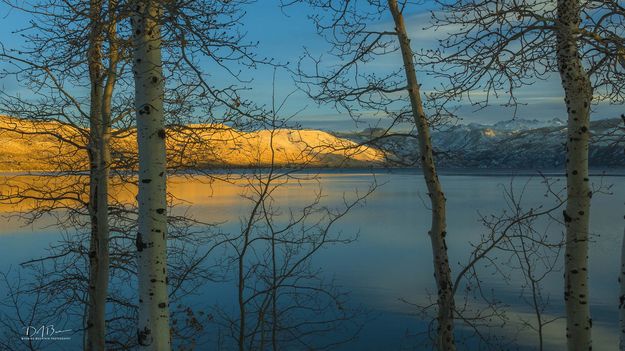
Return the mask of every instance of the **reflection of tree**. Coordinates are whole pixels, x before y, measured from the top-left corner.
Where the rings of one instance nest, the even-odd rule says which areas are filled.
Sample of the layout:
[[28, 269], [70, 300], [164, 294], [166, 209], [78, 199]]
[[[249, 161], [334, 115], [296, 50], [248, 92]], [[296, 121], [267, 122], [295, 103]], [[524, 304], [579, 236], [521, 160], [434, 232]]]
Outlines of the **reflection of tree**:
[[[87, 2], [50, 0], [29, 2], [7, 2], [13, 9], [33, 15], [32, 25], [20, 31], [24, 40], [23, 47], [2, 49], [1, 57], [11, 63], [3, 73], [14, 77], [30, 91], [25, 98], [18, 94], [2, 94], [2, 111], [21, 120], [8, 119], [2, 126], [3, 133], [28, 138], [36, 145], [38, 140], [45, 140], [51, 148], [34, 157], [46, 170], [57, 173], [46, 186], [37, 187], [45, 182], [45, 176], [25, 178], [39, 180], [32, 184], [24, 182], [18, 186], [14, 178], [9, 184], [14, 191], [3, 197], [3, 202], [27, 201], [42, 205], [24, 210], [32, 216], [56, 216], [60, 227], [68, 230], [65, 240], [51, 249], [50, 254], [60, 262], [70, 264], [66, 268], [76, 274], [67, 279], [77, 281], [81, 269], [86, 270], [87, 282], [82, 286], [88, 293], [82, 300], [75, 296], [73, 301], [85, 303], [83, 323], [86, 349], [101, 350], [105, 348], [105, 333], [106, 305], [109, 276], [109, 211], [109, 177], [111, 170], [111, 144], [127, 127], [127, 106], [124, 97], [115, 91], [116, 87], [127, 87], [121, 80], [130, 72], [124, 66], [126, 45], [118, 35], [118, 22], [124, 18], [117, 1], [92, 0]], [[47, 280], [47, 267], [39, 270], [43, 284]], [[89, 243], [86, 249], [79, 243], [67, 244], [78, 238]], [[81, 258], [70, 256], [78, 253], [86, 255], [87, 262], [84, 266]], [[90, 236], [74, 235], [75, 231], [82, 232], [89, 227]]]
[[[411, 43], [404, 17], [411, 6], [419, 5], [410, 2], [369, 0], [358, 3], [336, 0], [282, 0], [283, 6], [293, 6], [299, 3], [310, 5], [316, 13], [310, 17], [318, 33], [329, 45], [330, 64], [326, 64], [316, 53], [307, 52], [297, 64], [296, 81], [303, 92], [316, 101], [334, 106], [338, 112], [349, 114], [356, 122], [367, 110], [387, 120], [388, 127], [383, 129], [369, 129], [375, 132], [364, 136], [363, 145], [375, 145], [384, 140], [391, 140], [401, 137], [414, 138], [418, 151], [417, 162], [391, 158], [392, 163], [420, 165], [428, 196], [428, 207], [431, 214], [430, 226], [427, 233], [432, 249], [432, 262], [438, 297], [438, 337], [437, 348], [444, 350], [454, 350], [454, 306], [452, 278], [447, 249], [447, 225], [446, 198], [437, 171], [437, 151], [432, 142], [431, 134], [433, 127], [442, 121], [448, 114], [426, 109], [429, 98], [423, 94], [414, 59], [415, 46]], [[374, 63], [394, 56], [398, 59], [395, 66], [385, 63], [385, 69], [372, 69]], [[412, 130], [406, 133], [394, 133], [401, 124], [409, 125]], [[393, 19], [391, 24], [384, 23], [388, 15]]]
[[590, 203], [593, 193], [590, 188], [590, 178], [588, 169], [591, 110], [591, 104], [599, 102], [622, 103], [624, 99], [623, 79], [625, 72], [623, 43], [625, 36], [623, 23], [625, 12], [619, 1], [609, 0], [586, 1], [564, 0], [499, 1], [495, 3], [477, 0], [437, 1], [443, 10], [432, 14], [432, 29], [444, 31], [451, 29], [440, 41], [440, 48], [423, 52], [419, 60], [431, 68], [432, 73], [444, 83], [431, 94], [440, 105], [449, 105], [462, 99], [479, 108], [487, 107], [497, 100], [503, 100], [503, 105], [517, 107], [520, 101], [519, 89], [557, 74], [561, 80], [564, 96], [562, 100], [568, 119], [566, 133], [566, 163], [567, 191], [566, 210], [562, 213], [566, 236], [564, 261], [565, 289], [564, 298], [567, 316], [566, 335], [569, 350], [588, 349], [592, 347], [591, 337], [592, 323], [589, 300], [588, 265]]
[[[22, 264], [23, 281], [11, 289], [7, 304], [29, 315], [29, 321], [35, 323], [63, 319], [77, 335], [90, 334], [92, 307], [106, 310], [106, 323], [98, 323], [99, 331], [106, 325], [106, 348], [128, 349], [136, 346], [137, 299], [134, 293], [137, 285], [136, 240], [132, 234], [137, 231], [136, 184], [137, 153], [133, 146], [137, 132], [129, 126], [131, 99], [128, 8], [126, 2], [92, 0], [88, 3], [44, 0], [15, 5], [21, 10], [31, 13], [31, 6], [50, 6], [54, 11], [34, 11], [43, 24], [24, 31], [27, 44], [33, 47], [31, 51], [1, 50], [2, 58], [13, 60], [11, 73], [34, 91], [29, 98], [2, 94], [2, 111], [21, 120], [10, 118], [0, 128], [4, 133], [36, 143], [43, 140], [50, 147], [34, 157], [31, 166], [41, 165], [48, 174], [21, 174], [3, 179], [5, 192], [0, 195], [2, 206], [19, 206], [16, 216], [32, 225], [52, 218], [51, 227], [61, 231], [60, 240], [52, 244], [44, 255]], [[261, 110], [239, 96], [244, 80], [229, 64], [254, 66], [265, 61], [256, 58], [238, 30], [238, 20], [243, 13], [238, 4], [228, 1], [164, 2], [163, 41], [165, 78], [168, 83], [164, 109], [168, 116], [169, 129], [158, 129], [158, 137], [167, 140], [169, 150], [167, 164], [170, 171], [218, 165], [225, 157], [212, 146], [223, 144], [236, 149], [240, 143], [267, 142], [263, 137], [253, 138], [234, 129], [262, 133], [257, 129], [271, 124], [271, 141], [278, 133], [276, 124], [268, 123]], [[168, 264], [171, 305], [181, 305], [173, 312], [173, 334], [178, 348], [194, 344], [190, 331], [197, 330], [200, 313], [179, 302], [208, 280], [220, 279], [220, 271], [205, 264], [225, 238], [214, 233], [210, 225], [195, 220], [180, 210], [182, 201], [169, 193], [167, 208], [168, 220]], [[299, 239], [299, 249], [289, 245], [287, 265], [292, 269], [287, 276], [311, 274], [310, 258], [321, 246], [339, 240], [330, 238], [330, 226], [363, 198], [346, 201], [344, 212], [323, 207], [317, 198], [299, 221], [274, 233], [274, 251], [282, 250], [281, 245], [290, 242], [282, 237], [306, 229], [306, 235]], [[378, 153], [346, 143], [342, 145], [306, 145], [306, 141], [298, 141], [298, 148], [282, 165], [324, 157], [339, 165], [365, 154], [365, 161]], [[307, 295], [299, 292], [305, 285], [280, 276], [274, 273], [273, 301]], [[225, 71], [237, 83], [216, 88], [198, 64], [206, 59], [211, 67]], [[7, 341], [20, 336], [20, 327], [7, 319]], [[274, 208], [263, 196], [263, 207], [251, 216], [269, 215]], [[99, 261], [111, 270], [93, 277], [95, 263]], [[276, 295], [286, 289], [288, 283], [298, 288], [298, 295]], [[107, 300], [95, 303], [84, 291], [96, 292]], [[307, 333], [311, 328], [301, 326], [290, 333]], [[100, 93], [86, 94], [82, 88], [87, 85]], [[320, 282], [317, 288], [330, 293], [331, 287]], [[37, 345], [12, 345], [18, 348], [35, 349]], [[99, 151], [111, 146], [110, 155], [101, 155]], [[91, 349], [92, 337], [87, 336], [85, 348]], [[275, 325], [273, 335], [284, 335]], [[304, 302], [313, 301], [312, 289]], [[292, 132], [296, 139], [306, 131]], [[100, 229], [103, 224], [109, 227], [104, 235]], [[188, 128], [188, 122], [204, 122]], [[259, 166], [246, 160], [246, 165]], [[104, 88], [108, 95], [100, 97]], [[231, 177], [227, 172], [221, 178]]]
[[[363, 196], [344, 200], [344, 209], [333, 209], [323, 206], [321, 193], [314, 194], [311, 204], [292, 213], [286, 225], [272, 197], [273, 191], [289, 182], [315, 181], [316, 177], [297, 174], [297, 170], [314, 165], [326, 155], [335, 155], [336, 164], [348, 163], [363, 154], [370, 158], [378, 152], [347, 142], [337, 145], [332, 138], [322, 140], [298, 138], [298, 147], [285, 158], [298, 168], [280, 171], [272, 166], [269, 178], [264, 170], [245, 176], [249, 198], [258, 204], [252, 214], [253, 226], [247, 229], [247, 235], [256, 237], [246, 259], [274, 256], [276, 271], [263, 270], [245, 279], [246, 309], [264, 314], [246, 340], [255, 340], [259, 334], [263, 344], [274, 340], [275, 344], [309, 342], [313, 335], [332, 334], [334, 328], [349, 328], [354, 311], [347, 308], [345, 296], [327, 282], [311, 264], [312, 256], [327, 244], [351, 241], [331, 233], [332, 226], [352, 208], [362, 202], [371, 189]], [[20, 174], [3, 178], [2, 205], [12, 207], [17, 218], [29, 224], [50, 223], [50, 227], [61, 231], [61, 239], [50, 246], [44, 255], [23, 264], [20, 274], [25, 278], [13, 288], [6, 303], [22, 315], [27, 314], [33, 324], [65, 321], [77, 339], [83, 332], [88, 280], [86, 275], [89, 253], [85, 243], [89, 242], [90, 215], [88, 211], [89, 175], [82, 172], [88, 165], [82, 139], [70, 128], [58, 128], [58, 122], [39, 122], [9, 119], [12, 124], [3, 130], [16, 136], [30, 135], [57, 147], [49, 148], [49, 152], [38, 156], [51, 168], [49, 173]], [[136, 229], [136, 177], [130, 171], [136, 168], [136, 152], [130, 146], [135, 133], [133, 129], [113, 130], [117, 138], [113, 144], [113, 174], [110, 178], [108, 222], [110, 229], [110, 283], [106, 303], [107, 349], [132, 349], [136, 344], [136, 286], [135, 239], [132, 234]], [[210, 224], [194, 220], [184, 209], [184, 200], [170, 194], [168, 201], [169, 246], [168, 267], [174, 343], [178, 349], [192, 348], [201, 338], [198, 333], [212, 316], [188, 307], [186, 298], [207, 281], [222, 279], [221, 265], [225, 259], [217, 258], [226, 241], [232, 245], [235, 239], [221, 234]], [[196, 125], [190, 128], [177, 124], [166, 132], [172, 138], [168, 166], [176, 170], [184, 170], [198, 165], [193, 158], [200, 150], [209, 149], [211, 145], [248, 143], [257, 144], [256, 155], [246, 155], [249, 166], [273, 165], [276, 158], [273, 144], [274, 136], [285, 132], [284, 126], [274, 119], [264, 122], [268, 129], [249, 134], [233, 131], [221, 124]], [[10, 343], [21, 335], [20, 323], [8, 312], [4, 330]], [[206, 172], [198, 171], [202, 178], [194, 177], [195, 172], [179, 175], [206, 182]], [[10, 349], [38, 349], [37, 345], [17, 344]], [[269, 141], [272, 156], [268, 161], [264, 153], [268, 149], [263, 141]], [[233, 175], [227, 172], [217, 176], [233, 182]], [[299, 323], [300, 318], [310, 318], [311, 323]], [[268, 140], [256, 136], [262, 133], [269, 136]], [[246, 312], [244, 320], [254, 325]], [[262, 256], [250, 255], [264, 249]], [[75, 143], [63, 143], [60, 136]], [[272, 249], [261, 245], [271, 243]], [[291, 133], [298, 137], [299, 130]], [[254, 263], [259, 270], [262, 265]]]
[[[556, 218], [565, 203], [561, 191], [557, 191], [558, 180], [542, 176], [541, 184], [545, 187], [543, 200], [533, 204], [524, 198], [528, 187], [536, 182], [536, 178], [530, 178], [519, 187], [513, 179], [503, 190], [502, 199], [506, 206], [497, 214], [479, 215], [484, 229], [479, 241], [471, 243], [472, 249], [467, 261], [461, 263], [454, 281], [454, 293], [457, 303], [455, 312], [461, 327], [458, 336], [458, 341], [472, 348], [499, 350], [515, 346], [521, 338], [536, 337], [536, 347], [542, 350], [545, 345], [545, 328], [559, 319], [561, 312], [544, 289], [544, 284], [560, 271], [558, 267], [563, 243], [561, 235], [554, 233], [554, 227], [561, 222]], [[430, 309], [434, 306], [411, 303], [419, 308], [420, 314], [426, 318], [432, 318]], [[433, 329], [433, 325], [424, 333], [428, 344], [434, 342]], [[523, 303], [529, 308], [529, 313], [524, 312]], [[517, 303], [509, 304], [510, 299], [514, 299]]]
[[[37, 349], [15, 343], [23, 334], [21, 323], [15, 321], [15, 316], [28, 315], [32, 324], [64, 324], [74, 332], [73, 338], [79, 338], [83, 331], [82, 324], [87, 298], [86, 294], [88, 281], [86, 274], [89, 254], [86, 245], [90, 234], [79, 202], [66, 201], [64, 206], [47, 207], [43, 201], [32, 208], [32, 212], [24, 212], [20, 215], [31, 213], [28, 218], [56, 217], [60, 223], [65, 223], [67, 227], [61, 227], [56, 223], [48, 228], [62, 231], [60, 238], [52, 242], [43, 256], [23, 263], [19, 271], [9, 273], [5, 283], [9, 293], [5, 304], [8, 309], [4, 314], [4, 332], [8, 349]], [[117, 350], [133, 348], [136, 342], [136, 270], [135, 251], [136, 209], [134, 204], [128, 202], [132, 196], [125, 195], [112, 202], [109, 224], [111, 228], [110, 251], [110, 287], [107, 296], [107, 349]], [[168, 263], [170, 291], [170, 299], [174, 305], [179, 303], [205, 281], [220, 279], [215, 267], [200, 265], [206, 255], [213, 252], [219, 243], [209, 224], [192, 219], [174, 199], [170, 197], [169, 209], [172, 213], [168, 216], [170, 251]], [[172, 311], [173, 318], [185, 319], [186, 312], [181, 309]], [[184, 333], [190, 326], [181, 325], [177, 333]], [[19, 285], [10, 284], [17, 276], [22, 278]], [[37, 186], [32, 178], [27, 183]], [[57, 179], [48, 175], [44, 180]], [[113, 193], [120, 190], [113, 187]], [[124, 183], [119, 186], [131, 187]], [[72, 179], [70, 185], [77, 182]]]
[[[302, 169], [312, 160], [305, 154], [301, 155], [304, 159], [297, 168], [281, 169], [275, 167], [276, 151], [273, 138], [287, 122], [276, 118], [284, 103], [277, 107], [274, 100], [272, 111], [272, 119], [268, 119], [270, 167], [260, 168], [245, 176], [245, 187], [242, 195], [250, 204], [250, 211], [241, 218], [241, 232], [228, 240], [229, 254], [226, 259], [236, 278], [238, 312], [232, 314], [223, 306], [217, 307], [217, 322], [230, 338], [221, 342], [221, 347], [243, 350], [312, 349], [326, 349], [352, 340], [358, 331], [357, 311], [349, 307], [348, 296], [325, 278], [321, 271], [314, 264], [314, 258], [323, 248], [336, 244], [352, 242], [355, 238], [334, 231], [334, 225], [355, 207], [360, 205], [376, 187], [375, 183], [363, 194], [357, 193], [351, 197], [344, 194], [342, 204], [339, 208], [332, 208], [324, 204], [324, 194], [320, 188], [316, 190], [305, 189], [303, 185], [318, 184], [320, 178], [312, 173], [301, 173]], [[303, 204], [285, 208], [280, 199], [282, 192], [286, 186], [297, 188], [297, 201]], [[315, 145], [308, 146], [313, 153], [323, 149], [332, 150], [333, 145]]]
[[[2, 94], [2, 112], [28, 120], [7, 119], [10, 123], [1, 122], [2, 132], [31, 140], [32, 145], [43, 139], [50, 147], [34, 157], [24, 169], [49, 171], [55, 174], [10, 177], [5, 184], [10, 191], [2, 195], [3, 205], [20, 205], [20, 216], [30, 223], [42, 218], [53, 218], [64, 233], [61, 241], [51, 246], [45, 257], [25, 268], [37, 277], [24, 283], [25, 288], [16, 292], [21, 297], [31, 294], [50, 295], [62, 291], [49, 307], [39, 304], [33, 306], [33, 318], [51, 308], [60, 314], [89, 316], [75, 330], [81, 332], [87, 327], [85, 349], [104, 349], [104, 313], [108, 305], [108, 342], [115, 347], [134, 345], [135, 299], [131, 293], [137, 268], [134, 264], [135, 239], [130, 237], [137, 219], [134, 201], [124, 201], [107, 192], [109, 184], [135, 192], [137, 179], [128, 171], [136, 169], [137, 155], [134, 147], [124, 147], [136, 132], [129, 127], [131, 58], [128, 53], [130, 30], [127, 2], [93, 0], [86, 2], [74, 1], [39, 0], [22, 3], [6, 2], [9, 6], [33, 16], [36, 24], [20, 30], [25, 47], [1, 49], [0, 55], [8, 63], [1, 75], [12, 75], [31, 92], [26, 96]], [[164, 67], [171, 84], [167, 93], [165, 109], [171, 124], [181, 124], [199, 110], [213, 121], [213, 115], [224, 115], [219, 121], [245, 125], [254, 108], [238, 99], [239, 86], [231, 85], [221, 88], [205, 84], [202, 70], [197, 67], [197, 58], [203, 54], [238, 81], [241, 77], [222, 60], [250, 65], [259, 63], [237, 29], [241, 8], [229, 1], [194, 1], [190, 2], [168, 2], [163, 48], [168, 53]], [[175, 294], [188, 293], [188, 285], [197, 277], [212, 277], [195, 261], [200, 259], [199, 251], [212, 239], [210, 234], [198, 235], [197, 227], [206, 225], [183, 216], [169, 216], [168, 222], [174, 232], [170, 237], [173, 252], [170, 268], [183, 282], [170, 279]], [[175, 170], [176, 151], [169, 154]], [[107, 281], [114, 285], [107, 296]], [[166, 130], [160, 130], [158, 136], [165, 139]], [[80, 292], [91, 291], [89, 300]], [[110, 255], [111, 272], [106, 271]], [[170, 195], [169, 207], [176, 203]], [[90, 86], [90, 93], [85, 92], [84, 86]], [[91, 237], [84, 234], [91, 227]]]
[[348, 243], [354, 238], [332, 233], [333, 225], [344, 216], [355, 206], [359, 205], [374, 188], [369, 189], [364, 195], [357, 195], [355, 199], [344, 199], [344, 207], [332, 210], [322, 204], [322, 193], [318, 192], [309, 204], [297, 209], [292, 208], [285, 212], [278, 207], [278, 202], [272, 195], [289, 182], [313, 181], [313, 176], [294, 175], [270, 169], [267, 173], [258, 172], [250, 177], [245, 197], [252, 202], [252, 210], [243, 223], [241, 234], [229, 242], [234, 252], [232, 259], [236, 269], [239, 313], [233, 317], [224, 312], [219, 312], [240, 350], [290, 349], [300, 347], [318, 349], [324, 349], [341, 342], [349, 341], [357, 328], [354, 311], [348, 307], [347, 295], [325, 280], [322, 274], [312, 263], [314, 255], [324, 247], [339, 243]]

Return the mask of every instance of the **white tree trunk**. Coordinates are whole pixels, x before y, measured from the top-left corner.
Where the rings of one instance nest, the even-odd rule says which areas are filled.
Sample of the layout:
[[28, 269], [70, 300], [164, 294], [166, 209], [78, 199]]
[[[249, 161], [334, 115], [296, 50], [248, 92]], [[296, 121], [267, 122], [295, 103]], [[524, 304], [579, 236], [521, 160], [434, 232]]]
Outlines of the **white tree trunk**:
[[109, 50], [108, 65], [106, 72], [103, 68], [102, 46], [104, 41], [103, 36], [104, 27], [100, 17], [103, 4], [101, 0], [92, 0], [90, 4], [90, 14], [92, 25], [88, 55], [90, 78], [91, 82], [90, 139], [90, 210], [92, 230], [89, 251], [90, 265], [89, 288], [89, 305], [87, 311], [87, 326], [85, 350], [93, 350], [104, 351], [106, 343], [106, 300], [108, 291], [109, 271], [109, 237], [110, 233], [108, 218], [109, 206], [108, 202], [111, 159], [111, 125], [112, 97], [117, 77], [116, 72], [119, 59], [116, 28], [117, 24], [115, 12], [117, 8], [117, 0], [109, 0], [108, 13], [109, 22], [105, 25], [108, 33], [107, 37]]
[[566, 173], [567, 181], [567, 205], [563, 214], [566, 228], [565, 271], [565, 300], [567, 319], [566, 336], [569, 350], [591, 350], [591, 332], [592, 322], [590, 317], [588, 279], [588, 241], [590, 204], [592, 193], [589, 186], [588, 159], [590, 108], [592, 97], [592, 89], [588, 75], [583, 66], [580, 58], [577, 38], [579, 25], [581, 21], [579, 0], [557, 0], [557, 53], [558, 65], [565, 94], [568, 119]]
[[445, 239], [446, 233], [446, 200], [437, 173], [433, 153], [428, 120], [425, 115], [420, 94], [420, 90], [415, 71], [412, 52], [403, 17], [396, 0], [388, 0], [389, 7], [394, 19], [395, 27], [399, 41], [408, 85], [407, 87], [411, 103], [413, 115], [418, 133], [419, 148], [421, 156], [421, 164], [431, 203], [432, 211], [431, 227], [429, 233], [434, 261], [434, 269], [438, 292], [438, 323], [437, 346], [439, 350], [455, 350], [454, 329], [454, 304], [453, 289]]
[[620, 336], [619, 351], [625, 351], [625, 231], [624, 233], [622, 242], [621, 255], [621, 265], [618, 279], [620, 288], [619, 301]]
[[162, 8], [158, 1], [144, 0], [136, 0], [133, 9], [134, 64], [135, 86], [135, 101], [139, 158], [139, 190], [138, 194], [139, 216], [138, 230], [136, 241], [138, 260], [139, 301], [138, 320], [138, 341], [142, 350], [171, 350], [167, 280], [167, 262], [166, 159], [163, 103], [164, 93], [164, 84], [162, 72], [160, 26]]

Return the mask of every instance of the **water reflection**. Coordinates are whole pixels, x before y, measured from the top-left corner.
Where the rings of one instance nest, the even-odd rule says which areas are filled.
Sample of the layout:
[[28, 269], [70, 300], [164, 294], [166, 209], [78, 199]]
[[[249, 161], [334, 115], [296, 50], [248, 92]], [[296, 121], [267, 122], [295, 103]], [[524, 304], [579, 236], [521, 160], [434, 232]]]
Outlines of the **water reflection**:
[[[287, 184], [276, 191], [275, 200], [284, 207], [300, 208], [311, 200], [319, 189], [323, 189], [323, 203], [329, 206], [340, 205], [344, 194], [354, 194], [355, 189], [364, 192], [375, 178], [380, 187], [366, 200], [366, 206], [353, 209], [347, 217], [337, 223], [336, 229], [348, 233], [359, 233], [358, 240], [348, 245], [334, 245], [318, 252], [313, 263], [322, 268], [326, 276], [334, 279], [343, 289], [351, 291], [350, 303], [365, 306], [374, 318], [368, 321], [358, 339], [342, 349], [349, 350], [412, 349], [412, 335], [425, 325], [401, 299], [413, 302], [425, 302], [435, 288], [432, 276], [430, 245], [428, 239], [429, 213], [420, 197], [426, 196], [420, 176], [414, 172], [403, 171], [394, 173], [323, 173], [320, 179], [305, 179]], [[617, 349], [617, 272], [619, 264], [625, 178], [620, 177], [603, 177], [602, 182], [614, 184], [611, 195], [601, 193], [592, 198], [591, 230], [595, 236], [590, 255], [591, 298], [595, 348], [603, 350]], [[449, 219], [448, 242], [453, 273], [457, 273], [459, 262], [465, 262], [470, 253], [468, 243], [478, 240], [482, 229], [478, 214], [498, 213], [502, 207], [502, 187], [510, 183], [510, 176], [489, 177], [469, 174], [441, 177], [447, 194]], [[202, 221], [219, 223], [223, 231], [237, 231], [240, 227], [240, 218], [250, 211], [250, 203], [243, 199], [248, 181], [237, 177], [224, 181], [208, 178], [171, 177], [168, 188], [188, 211]], [[17, 222], [9, 221], [0, 226], [0, 244], [8, 250], [0, 260], [3, 269], [31, 257], [56, 237], [54, 229], [18, 228]], [[522, 319], [531, 321], [533, 317], [528, 305], [521, 301], [517, 282], [510, 285], [497, 280], [486, 282], [509, 307], [511, 321], [500, 335], [516, 335]], [[556, 272], [543, 282], [544, 293], [550, 296], [550, 307], [546, 314], [554, 318], [563, 315], [562, 294], [562, 273]], [[234, 299], [229, 284], [207, 285], [200, 293], [204, 295], [191, 301], [194, 306], [208, 307]], [[564, 320], [558, 319], [545, 329], [547, 350], [564, 348]], [[536, 205], [544, 201], [544, 186], [538, 178], [529, 182], [525, 196], [525, 205]], [[119, 187], [113, 195], [121, 202], [134, 202], [134, 190], [130, 187]], [[535, 347], [536, 335], [525, 331], [517, 336], [521, 348]], [[0, 210], [8, 215], [20, 207], [2, 205]], [[550, 229], [552, 235], [562, 235], [562, 228], [555, 226]], [[527, 180], [527, 176], [518, 176], [515, 183], [519, 187]], [[27, 179], [32, 185], [39, 180]]]

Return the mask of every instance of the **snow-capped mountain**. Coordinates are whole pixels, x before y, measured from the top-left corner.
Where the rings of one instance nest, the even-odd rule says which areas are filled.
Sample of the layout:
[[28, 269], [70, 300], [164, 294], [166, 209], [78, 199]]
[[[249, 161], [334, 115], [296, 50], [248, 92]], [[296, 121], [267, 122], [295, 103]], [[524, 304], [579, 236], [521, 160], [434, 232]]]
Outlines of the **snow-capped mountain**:
[[[437, 159], [440, 167], [451, 168], [507, 168], [530, 169], [553, 169], [564, 168], [566, 135], [566, 123], [559, 118], [546, 121], [519, 119], [498, 122], [492, 125], [473, 123], [439, 127], [432, 134], [432, 141], [437, 152]], [[622, 119], [610, 119], [593, 121], [590, 126], [592, 139], [590, 150], [590, 166], [597, 168], [625, 168], [625, 130]], [[418, 166], [418, 150], [416, 137], [402, 135], [379, 138], [372, 144], [387, 152], [391, 161], [400, 164]], [[358, 142], [363, 142], [381, 134], [381, 130], [367, 130], [362, 132], [340, 135]]]
[[513, 119], [504, 121], [500, 121], [492, 125], [492, 129], [496, 130], [509, 131], [519, 131], [535, 129], [543, 128], [548, 127], [559, 127], [566, 126], [566, 122], [558, 118], [554, 118], [550, 120], [543, 121], [535, 119], [530, 120], [528, 119], [518, 119]]

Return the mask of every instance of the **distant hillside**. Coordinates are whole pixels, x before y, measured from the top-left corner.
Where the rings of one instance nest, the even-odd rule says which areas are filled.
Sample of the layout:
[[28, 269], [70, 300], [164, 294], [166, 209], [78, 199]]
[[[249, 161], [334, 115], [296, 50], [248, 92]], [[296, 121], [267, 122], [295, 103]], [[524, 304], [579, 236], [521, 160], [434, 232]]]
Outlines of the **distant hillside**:
[[[168, 168], [186, 169], [268, 167], [272, 162], [279, 167], [341, 167], [418, 166], [417, 139], [407, 136], [396, 136], [381, 138], [367, 147], [358, 145], [379, 136], [383, 130], [370, 129], [360, 132], [331, 134], [323, 131], [280, 129], [272, 132], [268, 130], [244, 132], [222, 125], [189, 125], [168, 128], [166, 132], [168, 151]], [[439, 128], [431, 134], [441, 168], [564, 169], [566, 134], [566, 123], [559, 119], [545, 121], [516, 119], [489, 125], [470, 123]], [[84, 148], [89, 130], [77, 130], [57, 122], [35, 123], [25, 120], [0, 116], [0, 172], [72, 170], [88, 170], [87, 152]], [[625, 130], [621, 119], [597, 120], [591, 123], [590, 166], [594, 168], [625, 168]], [[113, 141], [114, 168], [135, 170], [137, 162], [135, 129], [121, 133]]]
[[[168, 148], [168, 167], [189, 169], [227, 167], [266, 167], [272, 164], [283, 167], [295, 166], [314, 167], [348, 167], [381, 166], [385, 155], [375, 148], [362, 146], [358, 147], [354, 142], [334, 136], [323, 131], [282, 129], [273, 131], [265, 130], [250, 132], [242, 132], [223, 125], [192, 125], [167, 128], [166, 133], [166, 140]], [[87, 141], [88, 130], [80, 130], [54, 122], [35, 122], [0, 115], [0, 172], [31, 171], [49, 171], [74, 169], [83, 170], [88, 169], [87, 151], [84, 147]], [[115, 131], [120, 135], [112, 140], [114, 167], [125, 169], [136, 169], [136, 134], [135, 129], [123, 132]]]
[[[447, 168], [494, 168], [545, 169], [564, 168], [566, 136], [566, 123], [559, 119], [544, 121], [516, 119], [499, 122], [493, 125], [485, 125], [473, 123], [440, 128], [432, 133], [432, 140], [435, 147], [439, 166]], [[590, 127], [592, 140], [589, 152], [590, 156], [589, 163], [592, 168], [625, 168], [625, 135], [622, 119], [594, 120]], [[419, 157], [416, 138], [406, 136], [394, 136], [377, 140], [372, 145], [386, 151], [390, 160], [399, 161], [400, 164], [413, 164], [417, 166]], [[381, 131], [369, 129], [358, 133], [340, 133], [336, 135], [360, 143], [380, 135]]]

